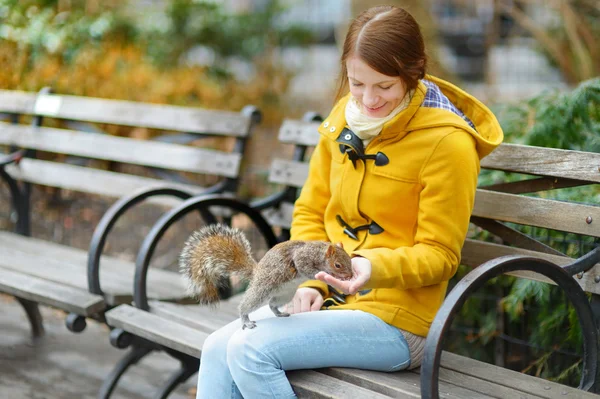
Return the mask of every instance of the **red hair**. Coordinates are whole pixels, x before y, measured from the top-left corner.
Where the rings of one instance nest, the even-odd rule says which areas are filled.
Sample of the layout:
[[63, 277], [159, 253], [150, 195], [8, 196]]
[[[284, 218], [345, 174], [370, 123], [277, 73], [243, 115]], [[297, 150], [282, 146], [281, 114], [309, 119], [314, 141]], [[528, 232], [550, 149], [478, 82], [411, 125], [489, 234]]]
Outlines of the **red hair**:
[[346, 61], [351, 57], [356, 56], [378, 72], [388, 76], [400, 77], [407, 91], [415, 89], [419, 80], [424, 78], [426, 72], [427, 60], [423, 38], [418, 24], [411, 14], [401, 8], [390, 6], [375, 6], [364, 11], [355, 18], [351, 24], [345, 39], [341, 59], [341, 69], [336, 101], [340, 99], [348, 90], [348, 82]]

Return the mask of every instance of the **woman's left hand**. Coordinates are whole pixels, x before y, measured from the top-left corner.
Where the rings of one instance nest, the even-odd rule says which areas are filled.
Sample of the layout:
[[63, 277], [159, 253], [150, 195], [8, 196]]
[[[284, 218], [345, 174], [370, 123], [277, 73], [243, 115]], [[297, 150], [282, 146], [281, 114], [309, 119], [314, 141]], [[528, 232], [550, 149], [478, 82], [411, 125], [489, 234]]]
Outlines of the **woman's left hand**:
[[325, 272], [320, 272], [315, 275], [316, 279], [324, 282], [337, 289], [345, 294], [352, 295], [359, 291], [370, 279], [372, 267], [371, 262], [365, 258], [359, 256], [351, 258], [353, 273], [352, 279], [347, 280], [340, 280]]

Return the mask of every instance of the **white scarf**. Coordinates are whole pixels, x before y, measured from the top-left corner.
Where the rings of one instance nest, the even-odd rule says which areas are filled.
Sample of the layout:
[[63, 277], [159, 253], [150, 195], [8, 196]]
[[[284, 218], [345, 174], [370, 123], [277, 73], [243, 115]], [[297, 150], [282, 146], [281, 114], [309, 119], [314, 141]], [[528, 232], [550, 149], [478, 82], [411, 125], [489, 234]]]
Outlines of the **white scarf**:
[[400, 104], [385, 117], [379, 118], [370, 117], [362, 113], [360, 104], [352, 95], [347, 104], [345, 110], [345, 114], [346, 122], [350, 128], [358, 137], [362, 139], [365, 147], [367, 146], [369, 142], [381, 132], [383, 125], [392, 119], [402, 111], [407, 108], [412, 97], [413, 92], [411, 92], [406, 94]]

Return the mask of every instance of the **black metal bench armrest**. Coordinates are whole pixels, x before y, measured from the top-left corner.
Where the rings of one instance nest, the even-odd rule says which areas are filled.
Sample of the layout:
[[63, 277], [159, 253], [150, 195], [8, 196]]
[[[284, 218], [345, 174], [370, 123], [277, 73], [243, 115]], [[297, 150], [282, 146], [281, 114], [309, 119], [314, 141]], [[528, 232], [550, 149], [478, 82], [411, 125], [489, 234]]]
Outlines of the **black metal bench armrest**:
[[[134, 302], [136, 307], [145, 310], [149, 310], [147, 291], [147, 274], [150, 261], [154, 251], [158, 242], [169, 227], [185, 215], [193, 211], [199, 210], [204, 217], [209, 207], [215, 206], [229, 208], [233, 209], [237, 213], [242, 213], [247, 215], [254, 223], [264, 237], [269, 247], [274, 246], [278, 242], [276, 237], [267, 221], [263, 218], [260, 212], [248, 205], [233, 198], [217, 195], [209, 195], [191, 198], [161, 216], [144, 239], [137, 256], [134, 283]], [[213, 217], [212, 220], [204, 220], [209, 224], [217, 223]]]
[[154, 196], [167, 195], [177, 197], [186, 200], [194, 195], [194, 193], [184, 191], [179, 188], [175, 188], [167, 186], [160, 187], [146, 188], [131, 195], [123, 197], [114, 203], [104, 214], [94, 231], [90, 244], [88, 255], [88, 269], [87, 273], [88, 281], [88, 290], [94, 294], [103, 295], [100, 283], [100, 259], [105, 245], [106, 239], [111, 230], [119, 218], [129, 209], [149, 198]]
[[[584, 354], [583, 359], [583, 370], [579, 388], [586, 391], [593, 388], [596, 380], [598, 365], [598, 333], [595, 325], [592, 311], [585, 293], [567, 270], [574, 264], [578, 264], [579, 260], [567, 266], [562, 267], [548, 261], [532, 257], [511, 255], [502, 257], [486, 262], [473, 270], [463, 277], [448, 295], [433, 321], [425, 345], [424, 358], [421, 367], [421, 390], [422, 398], [439, 398], [438, 383], [439, 370], [445, 335], [450, 328], [452, 320], [471, 293], [482, 287], [489, 280], [502, 274], [519, 270], [536, 272], [549, 278], [562, 288], [577, 312], [583, 335]], [[592, 253], [600, 261], [600, 249], [596, 248]], [[579, 259], [590, 261], [590, 254]]]
[[284, 201], [289, 199], [290, 196], [288, 188], [279, 192], [270, 195], [264, 198], [258, 199], [250, 202], [250, 207], [258, 211], [262, 211], [271, 208], [276, 207]]
[[0, 167], [0, 177], [8, 184], [11, 196], [12, 205], [17, 215], [17, 218], [15, 226], [15, 232], [19, 234], [25, 235], [29, 235], [29, 230], [27, 224], [27, 214], [26, 203], [23, 199], [23, 194], [18, 185], [16, 181], [7, 173], [3, 167]]
[[587, 254], [579, 258], [574, 262], [568, 265], [563, 266], [563, 268], [569, 275], [573, 276], [587, 271], [592, 268], [595, 264], [600, 263], [600, 244], [595, 249], [591, 251]]

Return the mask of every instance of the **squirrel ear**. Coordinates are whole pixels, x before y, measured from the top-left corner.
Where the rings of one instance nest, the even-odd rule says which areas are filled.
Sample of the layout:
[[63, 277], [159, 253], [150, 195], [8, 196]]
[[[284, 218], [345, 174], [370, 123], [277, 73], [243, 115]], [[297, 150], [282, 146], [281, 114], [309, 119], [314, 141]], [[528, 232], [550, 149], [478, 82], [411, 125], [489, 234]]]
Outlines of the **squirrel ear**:
[[337, 243], [334, 245], [340, 248], [343, 249], [343, 243], [341, 242]]
[[326, 257], [332, 257], [334, 255], [335, 249], [334, 245], [332, 245], [330, 244], [327, 249], [326, 253]]

